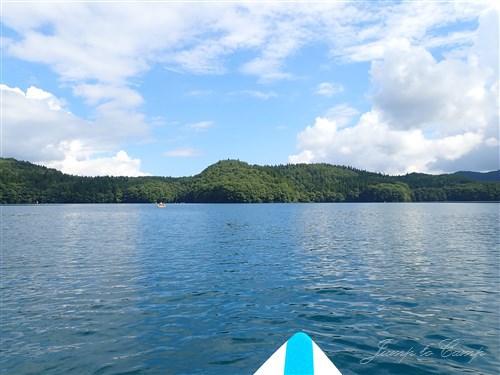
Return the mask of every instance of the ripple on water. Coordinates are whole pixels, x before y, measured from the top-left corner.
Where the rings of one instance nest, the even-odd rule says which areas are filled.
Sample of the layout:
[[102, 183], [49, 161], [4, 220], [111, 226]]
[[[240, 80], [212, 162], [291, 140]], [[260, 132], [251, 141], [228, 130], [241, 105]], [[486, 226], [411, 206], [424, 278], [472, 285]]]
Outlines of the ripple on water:
[[[149, 205], [105, 205], [11, 206], [3, 208], [2, 281], [2, 370], [8, 373], [143, 373], [250, 373], [296, 331], [307, 331], [345, 374], [433, 374], [466, 373], [496, 374], [498, 369], [499, 301], [498, 205], [477, 204], [403, 205], [336, 204], [328, 205], [170, 205], [166, 211]], [[459, 339], [456, 348], [465, 352], [484, 350], [484, 356], [441, 356], [443, 342]], [[394, 355], [375, 356], [383, 340], [388, 340]], [[426, 346], [432, 350], [428, 357], [419, 354]], [[404, 359], [395, 354], [410, 352]], [[23, 242], [27, 230], [31, 235]]]

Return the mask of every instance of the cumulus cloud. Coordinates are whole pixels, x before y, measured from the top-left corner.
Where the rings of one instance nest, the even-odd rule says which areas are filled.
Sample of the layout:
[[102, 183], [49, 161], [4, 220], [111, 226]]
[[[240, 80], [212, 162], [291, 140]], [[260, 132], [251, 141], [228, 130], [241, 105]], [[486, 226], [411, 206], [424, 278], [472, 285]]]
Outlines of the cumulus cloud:
[[38, 162], [49, 167], [58, 169], [69, 174], [84, 176], [129, 176], [133, 177], [150, 175], [140, 171], [141, 165], [140, 159], [133, 159], [123, 150], [118, 151], [115, 156], [109, 156], [93, 157], [94, 153], [77, 140], [68, 143], [63, 141], [58, 147], [63, 151], [65, 158], [59, 161]]
[[2, 92], [2, 154], [23, 160], [28, 160], [51, 167], [57, 168], [66, 173], [86, 175], [123, 175], [134, 176], [145, 175], [140, 170], [140, 160], [130, 158], [124, 151], [120, 151], [114, 156], [101, 156], [111, 152], [119, 147], [124, 138], [128, 138], [132, 134], [142, 134], [143, 128], [133, 126], [124, 133], [113, 127], [103, 127], [100, 119], [93, 122], [84, 120], [74, 115], [61, 106], [63, 101], [57, 98], [52, 94], [36, 87], [30, 87], [25, 92], [18, 88], [12, 88], [5, 85], [0, 85]]
[[18, 88], [11, 88], [5, 85], [1, 85], [2, 95], [2, 154], [26, 160], [61, 159], [65, 156], [58, 147], [58, 143], [79, 136], [79, 129], [83, 130], [82, 136], [86, 137], [85, 130], [88, 129], [85, 122], [68, 112], [59, 108], [59, 100], [49, 93], [35, 87], [31, 87], [25, 92]]
[[492, 7], [482, 12], [479, 17], [479, 24], [476, 37], [474, 39], [474, 44], [472, 48], [473, 53], [475, 54], [483, 67], [488, 67], [486, 68], [492, 71], [490, 77], [492, 82], [498, 82], [499, 78], [500, 61], [499, 52], [498, 54], [500, 41], [498, 37], [496, 38], [492, 37], [492, 35], [498, 36], [500, 31], [499, 18], [500, 6], [496, 2], [496, 7]]
[[346, 118], [354, 116], [355, 112], [339, 108], [330, 112], [328, 116], [317, 118], [314, 124], [306, 127], [297, 137], [299, 153], [288, 157], [291, 163], [327, 162], [354, 166], [360, 168], [394, 174], [417, 171], [431, 173], [450, 172], [458, 169], [491, 170], [499, 168], [499, 113], [498, 76], [494, 59], [488, 54], [479, 55], [477, 51], [498, 50], [498, 41], [483, 30], [498, 31], [498, 21], [493, 22], [488, 9], [486, 16], [480, 18], [480, 26], [473, 45], [462, 51], [461, 55], [451, 54], [438, 61], [423, 45], [413, 45], [409, 39], [397, 38], [385, 44], [382, 59], [373, 61], [371, 67], [372, 89], [371, 93], [372, 109], [362, 115], [358, 122], [352, 126], [346, 126]]
[[[298, 136], [300, 152], [289, 160], [325, 161], [353, 163], [358, 160], [341, 158], [358, 150], [356, 142], [366, 146], [361, 151], [378, 170], [404, 170], [400, 158], [424, 171], [438, 170], [474, 155], [476, 160], [493, 150], [498, 141], [498, 39], [490, 36], [498, 34], [498, 7], [487, 2], [407, 2], [393, 4], [344, 2], [282, 3], [277, 2], [196, 4], [184, 3], [105, 3], [65, 2], [24, 4], [12, 2], [3, 5], [2, 22], [4, 27], [3, 54], [20, 60], [45, 64], [57, 74], [60, 82], [92, 108], [91, 121], [78, 118], [65, 109], [64, 101], [40, 89], [20, 93], [5, 89], [4, 98], [4, 131], [4, 154], [21, 155], [15, 150], [24, 150], [23, 159], [61, 161], [76, 153], [78, 161], [95, 159], [102, 152], [108, 161], [127, 162], [123, 154], [113, 156], [127, 140], [148, 137], [147, 118], [140, 112], [144, 99], [138, 91], [137, 79], [158, 64], [173, 71], [201, 74], [222, 74], [228, 71], [239, 72], [256, 77], [261, 84], [297, 78], [287, 65], [287, 60], [309, 45], [327, 44], [331, 58], [349, 62], [373, 62], [371, 70], [373, 89], [370, 98], [374, 106], [353, 127], [346, 127], [358, 112], [349, 105], [335, 106]], [[331, 98], [342, 87], [324, 81], [315, 92]], [[394, 143], [398, 136], [413, 152], [414, 162]], [[257, 91], [246, 94], [265, 99], [271, 97], [272, 91]], [[433, 152], [438, 145], [445, 151], [450, 147], [461, 147], [468, 152]], [[192, 129], [205, 129], [213, 124], [209, 120], [190, 125]], [[444, 48], [444, 58], [432, 55], [432, 48]], [[231, 66], [225, 58], [234, 53], [241, 53]], [[456, 32], [452, 26], [460, 22], [464, 31]], [[316, 134], [324, 134], [329, 143], [317, 139]], [[127, 163], [140, 172], [133, 159]], [[414, 139], [417, 144], [408, 144], [407, 139]], [[482, 12], [476, 31], [477, 15]], [[389, 163], [393, 156], [397, 163]]]
[[[4, 4], [2, 20], [5, 31], [3, 41], [5, 55], [25, 61], [45, 64], [58, 75], [61, 84], [71, 89], [74, 96], [82, 99], [91, 110], [90, 120], [84, 120], [63, 111], [51, 114], [59, 120], [65, 116], [66, 121], [45, 121], [46, 114], [38, 118], [35, 112], [21, 124], [12, 122], [9, 126], [30, 135], [26, 140], [15, 136], [16, 148], [4, 147], [9, 156], [19, 156], [30, 160], [61, 161], [78, 148], [61, 146], [62, 142], [69, 144], [75, 140], [93, 149], [93, 154], [115, 152], [127, 141], [148, 138], [147, 117], [140, 111], [144, 100], [138, 89], [137, 78], [158, 64], [175, 71], [202, 74], [220, 74], [228, 70], [223, 57], [240, 50], [249, 50], [260, 56], [247, 62], [260, 60], [269, 68], [248, 65], [249, 74], [278, 77], [287, 74], [281, 72], [282, 60], [299, 47], [300, 32], [287, 28], [287, 21], [280, 22], [280, 36], [273, 32], [275, 20], [280, 18], [284, 10], [279, 4], [264, 5], [257, 7], [251, 4], [199, 4], [195, 7], [187, 3], [150, 3], [146, 4], [76, 3], [64, 3]], [[186, 127], [193, 130], [203, 130], [212, 125], [212, 121], [203, 121]], [[248, 94], [263, 99], [272, 97], [273, 93], [256, 91]], [[8, 130], [4, 134], [4, 145], [7, 141]], [[233, 68], [245, 70], [243, 64]], [[44, 123], [35, 129], [37, 121]], [[54, 107], [63, 105], [53, 102]]]
[[[41, 89], [32, 86], [27, 89], [25, 96], [28, 99], [33, 99], [43, 101], [48, 105], [51, 110], [61, 110], [61, 104], [60, 100], [56, 98], [53, 94], [47, 92]], [[3, 85], [2, 89], [10, 90], [8, 86]], [[18, 93], [23, 92], [18, 89]]]
[[423, 132], [419, 129], [404, 130], [394, 129], [382, 121], [376, 110], [363, 114], [358, 124], [354, 127], [340, 128], [334, 120], [323, 118], [317, 118], [314, 125], [309, 126], [298, 135], [298, 146], [304, 150], [300, 153], [289, 157], [290, 163], [331, 162], [342, 165], [350, 165], [360, 168], [392, 174], [397, 174], [409, 172], [434, 172], [430, 167], [438, 161], [444, 160], [449, 161], [457, 160], [478, 147], [485, 140], [480, 134], [469, 132], [462, 134], [436, 139], [426, 138]]
[[423, 47], [411, 46], [407, 40], [397, 40], [387, 49], [384, 60], [372, 63], [371, 76], [377, 90], [372, 99], [375, 106], [391, 126], [400, 129], [410, 129], [415, 127], [432, 129], [440, 135], [482, 129], [487, 126], [495, 109], [496, 103], [494, 95], [490, 95], [488, 81], [492, 72], [474, 62], [461, 61], [454, 59], [438, 61]]

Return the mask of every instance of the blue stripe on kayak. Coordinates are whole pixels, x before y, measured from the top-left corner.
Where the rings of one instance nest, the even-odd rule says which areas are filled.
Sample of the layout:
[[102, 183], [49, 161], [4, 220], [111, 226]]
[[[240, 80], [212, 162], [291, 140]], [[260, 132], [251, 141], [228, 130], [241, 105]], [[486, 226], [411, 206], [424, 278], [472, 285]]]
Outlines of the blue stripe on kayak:
[[285, 363], [284, 371], [284, 375], [297, 375], [314, 374], [313, 351], [312, 340], [307, 334], [300, 332], [292, 336], [287, 343]]

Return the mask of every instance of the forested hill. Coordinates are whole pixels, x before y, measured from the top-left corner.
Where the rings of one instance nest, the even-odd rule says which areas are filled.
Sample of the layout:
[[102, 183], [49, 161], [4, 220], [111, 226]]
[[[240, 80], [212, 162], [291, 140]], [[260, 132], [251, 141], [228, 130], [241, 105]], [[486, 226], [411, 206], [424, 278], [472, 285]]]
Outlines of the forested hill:
[[436, 201], [500, 201], [500, 182], [476, 181], [482, 177], [475, 174], [473, 179], [463, 174], [430, 175], [413, 173], [402, 176], [390, 176], [344, 167], [325, 164], [304, 164], [269, 166], [250, 165], [236, 160], [223, 160], [210, 166], [198, 175], [180, 178], [164, 177], [83, 177], [64, 174], [56, 170], [13, 159], [0, 159], [0, 204], [32, 203], [120, 203], [179, 202], [255, 203], [260, 202], [385, 202]]
[[498, 171], [493, 171], [484, 173], [467, 171], [460, 171], [454, 174], [459, 175], [464, 176], [476, 181], [487, 182], [500, 182], [500, 170], [496, 170]]

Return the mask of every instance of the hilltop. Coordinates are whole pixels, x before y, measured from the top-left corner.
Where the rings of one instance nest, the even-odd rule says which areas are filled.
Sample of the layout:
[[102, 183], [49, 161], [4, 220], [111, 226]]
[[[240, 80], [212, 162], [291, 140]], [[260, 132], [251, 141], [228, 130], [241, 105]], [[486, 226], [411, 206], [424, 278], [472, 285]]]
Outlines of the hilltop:
[[[222, 160], [208, 167], [199, 174], [191, 177], [84, 177], [68, 175], [56, 170], [13, 159], [0, 159], [0, 204], [28, 203], [145, 203], [161, 201], [166, 202], [233, 203], [294, 202], [385, 202], [438, 201], [500, 201], [500, 181], [482, 181], [485, 174], [461, 172], [453, 174], [432, 175], [416, 173], [399, 176], [390, 176], [349, 167], [326, 164], [292, 164], [273, 166], [252, 165], [238, 160]], [[486, 179], [491, 180], [491, 176], [499, 176], [497, 171], [488, 173]]]

